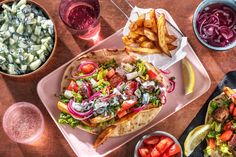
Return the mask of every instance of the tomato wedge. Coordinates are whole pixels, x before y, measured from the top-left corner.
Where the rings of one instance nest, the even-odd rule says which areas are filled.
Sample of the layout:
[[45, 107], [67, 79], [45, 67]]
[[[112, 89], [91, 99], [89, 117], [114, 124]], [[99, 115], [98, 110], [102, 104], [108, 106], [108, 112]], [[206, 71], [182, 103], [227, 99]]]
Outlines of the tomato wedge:
[[72, 80], [69, 85], [67, 89], [71, 91], [73, 91], [77, 93], [78, 91], [78, 86], [76, 82]]
[[233, 135], [233, 131], [232, 130], [228, 130], [224, 132], [220, 135], [220, 139], [224, 142], [228, 141], [229, 140], [230, 140]]
[[230, 114], [233, 114], [234, 109], [235, 107], [234, 108], [234, 103], [231, 103], [229, 109], [230, 110]]
[[211, 138], [210, 137], [208, 141], [209, 143], [208, 144], [211, 149], [215, 149], [216, 146], [215, 139]]
[[160, 157], [161, 155], [159, 151], [154, 147], [152, 151], [151, 152], [151, 157]]
[[138, 150], [141, 157], [146, 157], [150, 156], [150, 152], [148, 148], [142, 147], [143, 148], [139, 148]]
[[111, 69], [107, 72], [107, 77], [110, 78], [115, 74], [115, 70], [113, 68]]
[[129, 100], [125, 101], [122, 103], [120, 111], [124, 111], [134, 106], [137, 102], [137, 100]]
[[232, 112], [233, 117], [236, 117], [236, 108], [234, 108], [233, 113]]
[[127, 111], [123, 110], [125, 111], [118, 111], [117, 114], [118, 117], [121, 118], [127, 114]]
[[156, 72], [155, 72], [152, 70], [148, 70], [147, 73], [148, 75], [151, 80], [155, 80], [157, 76]]
[[157, 144], [160, 140], [161, 139], [157, 136], [152, 136], [148, 138], [147, 137], [144, 141], [144, 144], [149, 145], [153, 145]]
[[95, 66], [92, 64], [84, 64], [81, 68], [80, 66], [80, 70], [85, 74], [88, 74], [94, 71], [95, 70]]
[[234, 130], [234, 127], [232, 121], [230, 121], [226, 123], [223, 128], [224, 131], [230, 130]]
[[178, 143], [177, 145], [176, 143], [172, 145], [165, 153], [166, 156], [172, 156], [177, 154], [181, 152], [179, 151], [181, 151], [179, 145], [178, 147]]
[[160, 141], [156, 146], [157, 150], [162, 154], [174, 143], [174, 141], [168, 137], [165, 137], [160, 140]]

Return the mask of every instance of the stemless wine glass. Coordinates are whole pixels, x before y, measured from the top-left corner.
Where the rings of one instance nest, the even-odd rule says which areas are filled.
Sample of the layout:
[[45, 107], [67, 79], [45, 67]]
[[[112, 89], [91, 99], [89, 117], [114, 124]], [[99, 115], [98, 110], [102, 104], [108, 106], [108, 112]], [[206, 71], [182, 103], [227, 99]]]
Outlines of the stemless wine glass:
[[73, 34], [75, 34], [82, 39], [89, 40], [87, 39], [92, 39], [99, 34], [100, 30], [100, 23], [99, 19], [100, 13], [100, 6], [98, 0], [62, 0], [60, 4], [59, 11], [60, 16], [62, 20]]
[[10, 139], [16, 142], [24, 144], [30, 144], [39, 138], [42, 134], [44, 130], [44, 120], [42, 115], [40, 111], [37, 107], [30, 103], [24, 102], [19, 102], [10, 106], [5, 113], [3, 117], [3, 129]]

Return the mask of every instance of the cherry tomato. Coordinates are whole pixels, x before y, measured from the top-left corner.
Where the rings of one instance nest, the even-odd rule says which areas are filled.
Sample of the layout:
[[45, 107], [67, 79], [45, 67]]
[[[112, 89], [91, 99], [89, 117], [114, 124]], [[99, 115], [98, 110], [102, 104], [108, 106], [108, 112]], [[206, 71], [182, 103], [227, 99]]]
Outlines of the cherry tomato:
[[155, 80], [157, 76], [156, 72], [155, 72], [152, 70], [148, 70], [147, 73], [148, 74], [150, 79], [153, 80]]
[[168, 137], [164, 137], [164, 138], [160, 140], [160, 141], [156, 146], [157, 150], [162, 154], [174, 143], [174, 141]]
[[149, 145], [153, 145], [157, 144], [160, 140], [161, 139], [157, 136], [152, 136], [148, 138], [147, 137], [144, 141], [144, 144]]
[[232, 135], [233, 135], [233, 131], [232, 130], [228, 130], [224, 132], [220, 135], [220, 139], [224, 142], [225, 142], [231, 139]]
[[94, 71], [95, 68], [94, 65], [90, 64], [87, 64], [83, 65], [81, 68], [80, 66], [81, 71], [85, 74], [88, 74]]
[[67, 89], [71, 91], [73, 91], [77, 93], [78, 91], [78, 86], [76, 82], [72, 80], [69, 85]]

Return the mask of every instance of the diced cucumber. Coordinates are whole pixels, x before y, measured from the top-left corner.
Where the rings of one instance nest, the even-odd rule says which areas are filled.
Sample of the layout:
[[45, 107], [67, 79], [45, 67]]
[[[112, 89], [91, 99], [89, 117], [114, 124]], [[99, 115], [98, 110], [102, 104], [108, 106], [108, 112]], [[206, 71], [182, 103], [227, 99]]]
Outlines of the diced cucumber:
[[21, 62], [19, 58], [18, 57], [15, 61], [15, 63], [20, 64]]
[[13, 63], [13, 59], [12, 55], [8, 54], [7, 57], [9, 62], [12, 63]]
[[17, 72], [15, 70], [15, 65], [13, 64], [8, 64], [8, 73], [11, 74], [17, 74]]
[[23, 34], [24, 30], [24, 26], [23, 23], [20, 23], [20, 24], [17, 29], [16, 32], [20, 34]]
[[30, 54], [29, 53], [27, 63], [31, 63], [34, 59], [34, 55]]
[[3, 56], [0, 55], [0, 64], [3, 64], [6, 60]]
[[21, 67], [21, 71], [25, 72], [27, 69], [27, 65], [23, 65], [22, 63]]
[[12, 12], [11, 6], [10, 8], [8, 5], [4, 4], [3, 3], [2, 8], [7, 10], [8, 11]]
[[8, 22], [6, 22], [1, 26], [0, 31], [7, 31], [9, 27], [9, 26]]
[[35, 29], [34, 34], [38, 36], [40, 35], [41, 31], [41, 26], [36, 26]]
[[35, 70], [41, 65], [42, 61], [39, 59], [36, 60], [29, 65], [29, 66], [31, 70]]
[[52, 21], [45, 16], [38, 8], [31, 4], [27, 4], [27, 0], [21, 0], [11, 3], [10, 5], [4, 4], [2, 6], [3, 11], [0, 12], [0, 66], [1, 70], [5, 70], [8, 74], [21, 74], [27, 72], [32, 71], [38, 68], [42, 63], [46, 61], [47, 56], [49, 55], [53, 48], [54, 40], [54, 27]]

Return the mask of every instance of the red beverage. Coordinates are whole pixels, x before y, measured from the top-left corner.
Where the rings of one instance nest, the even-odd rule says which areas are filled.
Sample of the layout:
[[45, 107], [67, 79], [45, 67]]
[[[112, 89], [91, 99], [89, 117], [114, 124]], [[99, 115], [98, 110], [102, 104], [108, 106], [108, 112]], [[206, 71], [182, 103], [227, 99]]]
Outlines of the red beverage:
[[60, 15], [63, 21], [70, 29], [72, 33], [78, 34], [80, 38], [85, 39], [90, 39], [99, 33], [100, 29], [100, 24], [98, 19], [99, 17], [100, 8], [99, 3], [97, 0], [63, 0], [60, 5]]

